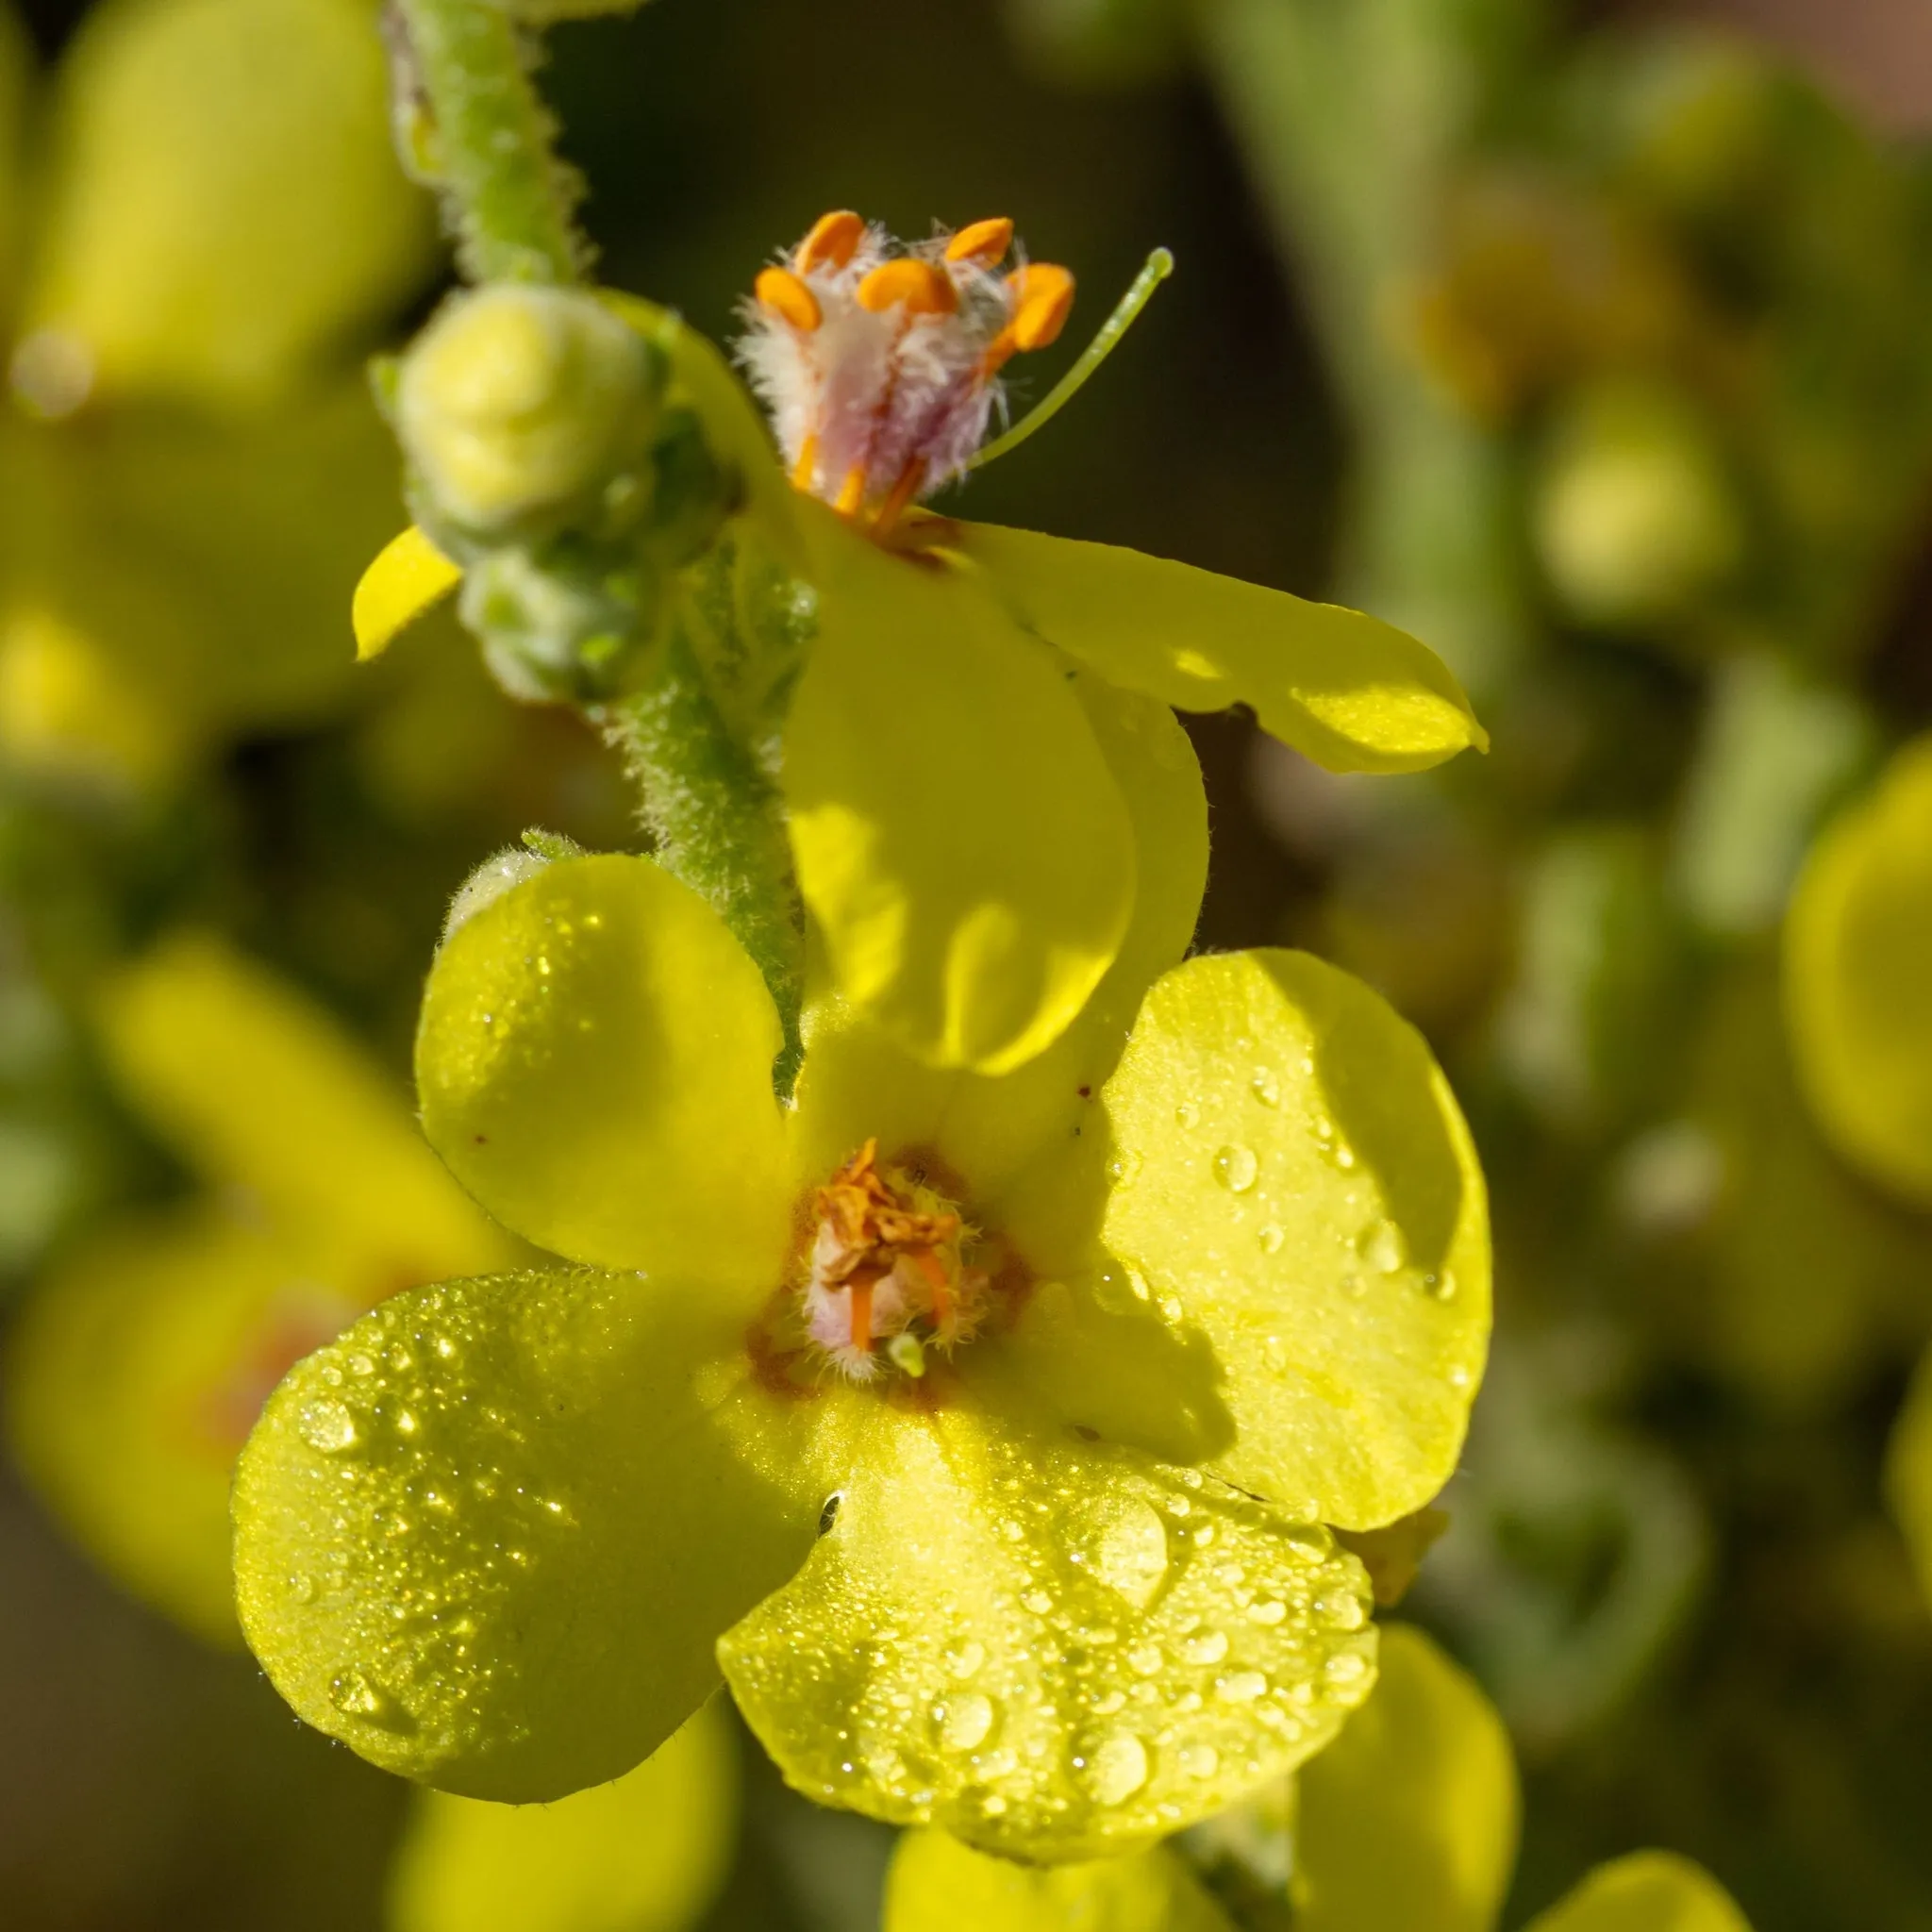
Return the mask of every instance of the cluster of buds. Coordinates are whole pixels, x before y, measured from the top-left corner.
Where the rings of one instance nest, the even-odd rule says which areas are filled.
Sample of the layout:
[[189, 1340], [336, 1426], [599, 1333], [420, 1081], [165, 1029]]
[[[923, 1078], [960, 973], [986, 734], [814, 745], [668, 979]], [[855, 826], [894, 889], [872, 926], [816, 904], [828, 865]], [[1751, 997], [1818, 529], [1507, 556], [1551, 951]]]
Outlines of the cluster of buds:
[[807, 1332], [816, 1350], [851, 1379], [868, 1382], [881, 1371], [881, 1357], [908, 1376], [923, 1375], [928, 1345], [946, 1352], [974, 1335], [987, 1310], [990, 1279], [983, 1271], [963, 1265], [962, 1251], [973, 1238], [957, 1208], [915, 1174], [878, 1168], [876, 1141], [869, 1140], [811, 1198], [813, 1235], [805, 1260], [804, 1306]]
[[759, 274], [744, 311], [749, 329], [738, 348], [753, 385], [767, 408], [792, 482], [883, 538], [910, 503], [961, 475], [981, 445], [1001, 393], [1000, 373], [1014, 354], [1046, 347], [1058, 337], [1073, 306], [1074, 278], [1063, 266], [1026, 261], [1004, 268], [1014, 248], [1012, 221], [990, 218], [908, 248], [847, 209], [824, 215], [797, 246]]
[[734, 484], [713, 459], [695, 412], [667, 398], [671, 376], [665, 351], [592, 295], [574, 290], [498, 282], [452, 297], [387, 379], [385, 397], [408, 461], [411, 508], [439, 548], [465, 566], [462, 611], [500, 682], [519, 696], [595, 701], [623, 692], [645, 672], [668, 575], [710, 544], [731, 505]]

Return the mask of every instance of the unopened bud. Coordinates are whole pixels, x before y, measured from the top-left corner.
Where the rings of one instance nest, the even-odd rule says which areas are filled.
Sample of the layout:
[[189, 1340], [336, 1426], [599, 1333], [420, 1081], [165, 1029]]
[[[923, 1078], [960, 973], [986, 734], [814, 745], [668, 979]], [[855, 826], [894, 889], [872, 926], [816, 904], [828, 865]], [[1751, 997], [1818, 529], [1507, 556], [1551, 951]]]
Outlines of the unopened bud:
[[660, 384], [655, 351], [603, 304], [576, 291], [498, 283], [458, 296], [443, 308], [403, 359], [395, 400], [398, 431], [429, 510], [478, 533], [498, 534], [555, 518], [591, 496], [641, 453], [657, 423]]

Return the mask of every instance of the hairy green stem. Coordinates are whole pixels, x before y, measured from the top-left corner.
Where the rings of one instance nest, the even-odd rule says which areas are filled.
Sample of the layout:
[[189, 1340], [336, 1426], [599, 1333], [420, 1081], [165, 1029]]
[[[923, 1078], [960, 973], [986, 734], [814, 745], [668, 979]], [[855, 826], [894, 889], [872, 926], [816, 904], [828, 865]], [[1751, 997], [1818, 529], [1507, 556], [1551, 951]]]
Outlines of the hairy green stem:
[[802, 1056], [800, 1030], [804, 939], [778, 790], [725, 725], [686, 637], [674, 629], [658, 680], [640, 694], [610, 707], [603, 716], [611, 738], [622, 748], [641, 795], [643, 820], [656, 838], [656, 857], [667, 871], [698, 892], [717, 911], [760, 970], [779, 1013], [785, 1041], [773, 1074], [779, 1094], [789, 1096]]
[[556, 125], [531, 81], [528, 47], [523, 32], [498, 0], [395, 0], [405, 29], [413, 82], [420, 88], [429, 112], [437, 177], [453, 212], [462, 267], [471, 279], [565, 283], [576, 278], [582, 253], [571, 216], [575, 195], [574, 176], [553, 153]]

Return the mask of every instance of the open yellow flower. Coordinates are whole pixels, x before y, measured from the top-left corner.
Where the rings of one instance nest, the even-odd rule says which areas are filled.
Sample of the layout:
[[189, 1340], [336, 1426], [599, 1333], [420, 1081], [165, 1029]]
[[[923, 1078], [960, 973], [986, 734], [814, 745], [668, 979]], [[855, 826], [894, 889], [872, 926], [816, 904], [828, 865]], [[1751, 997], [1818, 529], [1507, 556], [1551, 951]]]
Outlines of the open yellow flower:
[[45, 114], [29, 120], [31, 62], [10, 15], [0, 16], [0, 279], [9, 298], [11, 407], [0, 410], [0, 464], [9, 476], [8, 513], [0, 536], [0, 761], [28, 773], [142, 788], [166, 783], [203, 748], [241, 730], [284, 724], [345, 694], [327, 619], [380, 526], [393, 466], [364, 384], [343, 352], [403, 298], [427, 267], [431, 232], [425, 201], [404, 181], [389, 145], [385, 69], [373, 0], [113, 0], [91, 9], [54, 77]]
[[[1376, 1691], [1327, 1748], [1303, 1768], [1262, 1832], [1278, 1831], [1285, 1868], [1267, 1890], [1290, 1904], [1295, 1932], [1495, 1932], [1514, 1869], [1520, 1807], [1517, 1772], [1507, 1731], [1479, 1688], [1413, 1625], [1387, 1627]], [[909, 1832], [900, 1842], [889, 1880], [884, 1932], [951, 1932], [954, 1927], [996, 1924], [1006, 1932], [1057, 1932], [1073, 1924], [1092, 1932], [1231, 1932], [1235, 1923], [1198, 1877], [1201, 1865], [1214, 1866], [1216, 1843], [1244, 1835], [1240, 1816], [1204, 1826], [1191, 1860], [1164, 1846], [1133, 1857], [1038, 1874], [977, 1853], [935, 1831]], [[1645, 1851], [1597, 1867], [1526, 1932], [1750, 1932], [1745, 1920], [1720, 1886], [1690, 1859]]]
[[[1124, 691], [1192, 711], [1252, 705], [1263, 727], [1334, 772], [1414, 772], [1486, 741], [1453, 676], [1423, 644], [1375, 619], [1117, 548], [933, 518], [911, 500], [958, 471], [986, 424], [991, 375], [1017, 347], [1042, 346], [1041, 314], [1071, 298], [1071, 276], [1040, 264], [999, 276], [1011, 223], [981, 223], [908, 253], [840, 213], [758, 279], [759, 381], [774, 404], [792, 489], [744, 391], [710, 344], [647, 303], [606, 293], [667, 371], [661, 418], [693, 411], [714, 458], [733, 475], [740, 510], [726, 538], [778, 569], [768, 608], [808, 587], [803, 667], [787, 663], [778, 770], [799, 889], [841, 991], [933, 1064], [1000, 1074], [1039, 1053], [1071, 1024], [1120, 949], [1137, 892], [1129, 808], [1067, 678], [1076, 665]], [[607, 355], [577, 294], [484, 290], [462, 299], [405, 364], [402, 422], [425, 503], [461, 499], [472, 524], [446, 514], [431, 534], [478, 569], [541, 554], [474, 523], [491, 505], [551, 530], [575, 495], [591, 521], [653, 497], [654, 481], [637, 470], [601, 471], [610, 410], [585, 368]], [[463, 575], [426, 537], [411, 530], [376, 559], [357, 598], [358, 647], [373, 654]], [[741, 570], [732, 595], [683, 595], [670, 620], [703, 663], [755, 654], [762, 618]], [[501, 457], [513, 447], [550, 493], [513, 495]], [[564, 460], [548, 409], [582, 422], [581, 463]], [[486, 630], [495, 575], [465, 588]], [[823, 253], [828, 223], [846, 253]]]
[[452, 1272], [511, 1265], [517, 1249], [462, 1196], [413, 1128], [402, 1098], [325, 1015], [272, 975], [208, 935], [183, 933], [106, 980], [96, 1001], [99, 1043], [126, 1103], [202, 1181], [204, 1190], [169, 1208], [126, 1213], [63, 1257], [37, 1286], [11, 1341], [8, 1423], [21, 1465], [70, 1529], [125, 1587], [211, 1642], [237, 1643], [227, 1499], [233, 1461], [268, 1393], [289, 1367], [388, 1293]]
[[560, 858], [472, 912], [444, 941], [425, 993], [417, 1060], [425, 1129], [458, 1176], [505, 1224], [578, 1265], [422, 1290], [391, 1300], [296, 1370], [271, 1401], [237, 1473], [238, 1583], [249, 1641], [297, 1711], [383, 1766], [476, 1796], [542, 1798], [616, 1774], [650, 1749], [724, 1676], [786, 1777], [811, 1796], [1050, 1860], [1136, 1845], [1211, 1811], [1317, 1749], [1374, 1680], [1365, 1574], [1323, 1525], [1368, 1529], [1416, 1510], [1454, 1469], [1489, 1331], [1483, 1189], [1460, 1115], [1420, 1038], [1362, 985], [1304, 955], [1266, 952], [1183, 962], [1206, 872], [1205, 806], [1187, 741], [1163, 706], [1078, 673], [1066, 685], [1134, 818], [1139, 886], [1128, 933], [1092, 1001], [1052, 1047], [1001, 1076], [934, 1068], [835, 996], [809, 1001], [796, 1098], [773, 1097], [779, 1022], [758, 973], [708, 907], [645, 858]]

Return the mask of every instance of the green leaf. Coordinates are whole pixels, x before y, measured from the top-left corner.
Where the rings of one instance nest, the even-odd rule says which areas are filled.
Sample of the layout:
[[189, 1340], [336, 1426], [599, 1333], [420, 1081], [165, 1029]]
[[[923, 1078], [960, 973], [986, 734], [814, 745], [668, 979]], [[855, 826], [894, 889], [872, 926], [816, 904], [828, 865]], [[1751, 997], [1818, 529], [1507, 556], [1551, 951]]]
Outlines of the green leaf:
[[1087, 720], [1054, 656], [1019, 631], [980, 585], [872, 545], [819, 507], [808, 504], [821, 625], [786, 730], [784, 773], [800, 887], [841, 991], [935, 1064], [1003, 1073], [1043, 1050], [1070, 1024], [1116, 957], [1132, 911], [1135, 879], [1131, 821]]
[[1374, 618], [1124, 549], [986, 525], [963, 525], [957, 553], [977, 564], [1027, 625], [1104, 675], [1185, 710], [1212, 711], [1241, 702], [1253, 707], [1264, 729], [1331, 771], [1403, 772], [1425, 769], [1488, 739], [1452, 674], [1424, 644]]
[[[1008, 1346], [1061, 1416], [1110, 1439], [1191, 1460], [1305, 1518], [1363, 1530], [1391, 1523], [1427, 1503], [1454, 1471], [1486, 1353], [1490, 1323], [1489, 1239], [1483, 1176], [1453, 1095], [1420, 1036], [1360, 982], [1304, 954], [1264, 951], [1191, 959], [1156, 982], [1104, 1096], [1115, 1180], [1091, 1273], [1038, 1291]], [[1192, 1391], [1192, 1416], [1156, 1391]]]
[[1525, 1932], [1750, 1932], [1748, 1922], [1721, 1886], [1692, 1861], [1663, 1852], [1639, 1852], [1600, 1866], [1554, 1907], [1538, 1917]]
[[419, 1795], [391, 1871], [388, 1932], [687, 1932], [714, 1896], [725, 1874], [736, 1826], [737, 1777], [731, 1736], [716, 1701], [704, 1707], [645, 1762], [620, 1779], [548, 1806], [512, 1807], [430, 1791]]
[[471, 1796], [519, 1802], [552, 1799], [627, 1772], [684, 1722], [716, 1685], [715, 1638], [795, 1571], [809, 1544], [817, 1500], [804, 1500], [743, 1352], [741, 1317], [695, 1286], [563, 1270], [440, 1285], [393, 1297], [294, 1370], [271, 1399], [236, 1471], [237, 1595], [245, 1635], [279, 1691], [301, 1716], [382, 1767]]
[[1226, 1932], [1232, 1924], [1178, 1857], [1162, 1847], [1126, 1857], [1041, 1870], [974, 1851], [941, 1831], [914, 1830], [901, 1837], [888, 1875], [882, 1932], [959, 1932], [966, 1927], [998, 1928], [998, 1932]]
[[1413, 1625], [1384, 1626], [1377, 1690], [1332, 1744], [1301, 1771], [1294, 1896], [1296, 1932], [1386, 1932], [1426, 1925], [1430, 1932], [1492, 1932], [1508, 1888], [1517, 1851], [1520, 1800], [1515, 1760], [1502, 1721], [1474, 1682]]
[[425, 1132], [463, 1184], [507, 1225], [559, 1254], [596, 1265], [658, 1271], [707, 1284], [714, 1293], [762, 1296], [780, 1274], [790, 1227], [781, 1115], [770, 1084], [780, 1024], [759, 973], [719, 918], [696, 894], [645, 858], [610, 855], [556, 861], [497, 898], [454, 931], [437, 958], [421, 1008], [416, 1060]]
[[961, 1403], [888, 1418], [852, 1441], [841, 1504], [802, 1573], [725, 1635], [719, 1653], [741, 1709], [792, 1785], [809, 1797], [898, 1823], [936, 1824], [974, 1846], [1040, 1862], [1075, 1861], [1135, 1849], [1219, 1809], [1319, 1750], [1374, 1682], [1366, 1577], [1321, 1527], [1300, 1525], [1224, 1487], [1123, 1452], [1027, 1436]]

